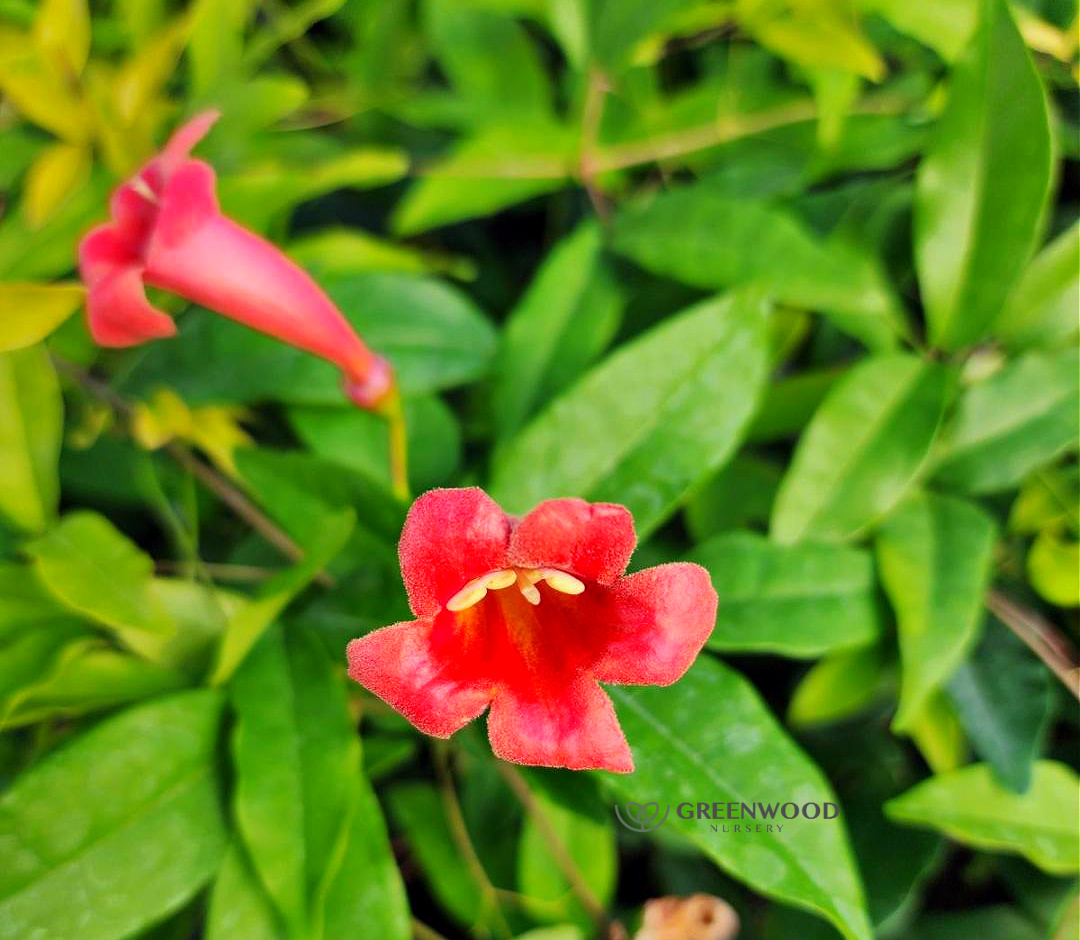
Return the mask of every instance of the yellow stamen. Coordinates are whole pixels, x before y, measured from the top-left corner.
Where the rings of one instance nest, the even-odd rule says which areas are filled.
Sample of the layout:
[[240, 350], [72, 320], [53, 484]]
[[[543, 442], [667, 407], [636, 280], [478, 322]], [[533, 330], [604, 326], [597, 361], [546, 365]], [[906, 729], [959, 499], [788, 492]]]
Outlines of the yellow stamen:
[[584, 592], [585, 586], [583, 582], [570, 574], [557, 569], [540, 569], [541, 578], [555, 591], [570, 595], [578, 595]]
[[527, 602], [535, 606], [540, 604], [541, 598], [539, 591], [534, 585], [533, 581], [538, 579], [533, 579], [530, 577], [534, 572], [531, 571], [527, 572], [518, 572], [517, 577], [517, 585], [519, 590]]
[[517, 579], [517, 572], [513, 569], [505, 569], [492, 572], [484, 576], [481, 580], [488, 589], [498, 590], [506, 588], [515, 584]]
[[481, 583], [471, 582], [450, 598], [446, 605], [447, 610], [455, 612], [461, 611], [473, 606], [485, 597], [488, 589]]
[[159, 199], [144, 179], [140, 176], [136, 176], [129, 181], [132, 189], [146, 200], [156, 205], [159, 205]]

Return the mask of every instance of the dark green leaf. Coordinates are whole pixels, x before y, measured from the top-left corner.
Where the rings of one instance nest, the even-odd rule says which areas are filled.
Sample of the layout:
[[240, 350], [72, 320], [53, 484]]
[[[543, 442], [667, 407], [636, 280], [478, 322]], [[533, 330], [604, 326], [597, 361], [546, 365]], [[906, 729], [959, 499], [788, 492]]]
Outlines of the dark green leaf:
[[814, 764], [793, 744], [746, 680], [716, 660], [703, 656], [680, 682], [670, 688], [611, 689], [622, 725], [632, 746], [637, 770], [633, 775], [604, 778], [621, 799], [639, 802], [659, 801], [672, 806], [666, 825], [684, 835], [721, 868], [763, 894], [815, 912], [834, 924], [850, 940], [867, 940], [871, 936], [863, 893], [840, 819], [788, 820], [781, 833], [755, 832], [752, 839], [711, 831], [709, 820], [684, 820], [677, 815], [676, 805], [683, 802], [773, 803], [796, 799], [800, 802], [836, 802], [828, 783]]

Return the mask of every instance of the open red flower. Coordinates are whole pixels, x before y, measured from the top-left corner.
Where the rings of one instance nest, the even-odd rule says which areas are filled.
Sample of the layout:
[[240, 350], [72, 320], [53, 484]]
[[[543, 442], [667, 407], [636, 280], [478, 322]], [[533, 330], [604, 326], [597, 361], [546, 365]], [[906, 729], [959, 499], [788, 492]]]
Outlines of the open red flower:
[[216, 199], [214, 169], [188, 154], [217, 120], [217, 111], [202, 112], [179, 129], [160, 152], [111, 196], [112, 221], [89, 232], [79, 245], [80, 272], [88, 287], [87, 314], [93, 338], [103, 346], [127, 346], [176, 334], [174, 321], [147, 301], [145, 284], [165, 289], [336, 364], [344, 372], [346, 393], [360, 406], [373, 409], [384, 401], [394, 385], [390, 365], [367, 348], [329, 298], [308, 275], [270, 243], [222, 215]]
[[413, 503], [398, 546], [403, 576], [415, 620], [383, 628], [348, 644], [349, 674], [431, 736], [447, 737], [489, 709], [488, 732], [496, 756], [523, 764], [631, 772], [631, 754], [611, 702], [597, 683], [667, 685], [679, 679], [697, 656], [714, 625], [718, 599], [705, 569], [677, 562], [623, 576], [636, 542], [632, 518], [626, 507], [563, 498], [542, 503], [519, 521], [508, 516], [480, 488], [432, 490]]

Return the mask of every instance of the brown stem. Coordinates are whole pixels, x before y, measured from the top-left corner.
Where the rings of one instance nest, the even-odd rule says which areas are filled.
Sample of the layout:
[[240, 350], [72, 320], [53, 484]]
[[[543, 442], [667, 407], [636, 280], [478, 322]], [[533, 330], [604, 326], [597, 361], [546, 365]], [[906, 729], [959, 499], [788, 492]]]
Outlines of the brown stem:
[[414, 917], [411, 919], [412, 933], [415, 940], [446, 940], [445, 937], [434, 929]]
[[283, 570], [258, 566], [205, 562], [198, 560], [193, 561], [177, 560], [156, 560], [154, 569], [163, 574], [176, 574], [187, 577], [193, 572], [202, 572], [219, 581], [250, 582], [263, 582]]
[[[200, 460], [184, 445], [175, 440], [165, 445], [164, 451], [226, 504], [241, 519], [284, 555], [294, 561], [300, 561], [304, 556], [304, 551], [292, 538], [275, 524], [240, 490], [211, 467]], [[133, 406], [104, 382], [72, 363], [54, 353], [51, 358], [57, 370], [125, 417], [131, 417]], [[321, 572], [313, 579], [324, 587], [333, 586], [333, 579], [325, 572]]]
[[581, 142], [578, 164], [578, 175], [597, 214], [601, 219], [606, 221], [610, 214], [610, 207], [606, 198], [596, 182], [595, 153], [598, 141], [603, 113], [604, 100], [609, 88], [606, 78], [599, 70], [593, 68], [588, 77], [582, 115]]
[[444, 742], [436, 740], [433, 744], [437, 784], [453, 840], [470, 875], [482, 894], [485, 904], [490, 911], [501, 934], [509, 939], [511, 932], [500, 907], [498, 890], [488, 876], [470, 837], [454, 784], [449, 761], [449, 746]]
[[985, 600], [987, 607], [1027, 645], [1060, 680], [1075, 697], [1080, 699], [1080, 667], [1076, 663], [1075, 655], [1068, 641], [1047, 621], [1038, 614], [1022, 606], [997, 589], [992, 589], [987, 592]]
[[497, 769], [536, 826], [558, 868], [570, 886], [572, 891], [590, 918], [596, 923], [598, 937], [610, 937], [618, 926], [610, 917], [590, 887], [520, 772], [506, 762], [496, 761]]

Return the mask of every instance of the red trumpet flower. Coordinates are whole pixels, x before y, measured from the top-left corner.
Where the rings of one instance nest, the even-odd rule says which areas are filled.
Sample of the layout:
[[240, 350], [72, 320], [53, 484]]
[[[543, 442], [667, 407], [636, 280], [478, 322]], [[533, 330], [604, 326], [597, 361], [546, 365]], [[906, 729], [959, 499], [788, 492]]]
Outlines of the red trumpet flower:
[[415, 620], [383, 628], [348, 644], [349, 675], [403, 714], [424, 733], [446, 738], [489, 708], [488, 733], [496, 756], [523, 764], [631, 772], [632, 757], [611, 702], [597, 683], [665, 685], [675, 682], [690, 666], [713, 628], [718, 600], [706, 570], [694, 564], [667, 564], [623, 576], [636, 542], [632, 518], [626, 507], [567, 499], [545, 501], [520, 520], [509, 517], [480, 488], [433, 490], [413, 503], [398, 547], [403, 576]]
[[174, 321], [147, 301], [145, 284], [168, 290], [336, 364], [344, 372], [346, 393], [361, 407], [376, 408], [386, 400], [394, 385], [390, 364], [368, 349], [320, 287], [275, 246], [222, 215], [216, 200], [214, 169], [188, 155], [217, 119], [217, 111], [198, 114], [176, 132], [159, 154], [112, 194], [112, 221], [89, 232], [79, 245], [80, 272], [88, 287], [87, 312], [93, 339], [103, 346], [127, 346], [176, 334]]

